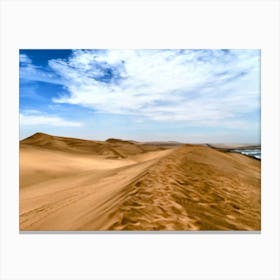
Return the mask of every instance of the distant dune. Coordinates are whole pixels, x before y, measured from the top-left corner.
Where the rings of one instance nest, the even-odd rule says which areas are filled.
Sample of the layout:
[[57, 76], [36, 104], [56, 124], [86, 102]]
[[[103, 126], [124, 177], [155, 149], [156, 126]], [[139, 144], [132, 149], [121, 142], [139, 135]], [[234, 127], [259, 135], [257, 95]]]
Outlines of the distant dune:
[[155, 150], [164, 149], [163, 147], [153, 145], [141, 144], [136, 142], [132, 142], [118, 139], [109, 139], [105, 141], [97, 141], [87, 140], [72, 138], [53, 136], [41, 133], [36, 133], [30, 137], [25, 139], [21, 141], [21, 148], [27, 148], [34, 147], [66, 152], [79, 153], [79, 154], [83, 153], [95, 155], [102, 155], [109, 156], [113, 158], [124, 158], [128, 156]]
[[41, 133], [37, 133], [20, 142], [20, 230], [27, 230], [260, 230], [260, 162], [240, 154], [229, 153], [201, 145], [184, 145], [175, 142], [169, 145], [164, 142], [142, 143], [111, 138], [105, 141], [95, 141], [53, 136]]

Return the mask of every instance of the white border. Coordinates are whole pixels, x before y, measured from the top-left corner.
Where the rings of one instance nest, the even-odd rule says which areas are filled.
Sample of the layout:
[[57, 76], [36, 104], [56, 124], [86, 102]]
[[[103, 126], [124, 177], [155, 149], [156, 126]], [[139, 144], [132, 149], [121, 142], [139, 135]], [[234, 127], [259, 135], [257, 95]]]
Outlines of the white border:
[[[51, 1], [1, 0], [1, 7], [1, 140], [1, 274], [0, 279], [183, 279], [279, 279], [279, 235], [280, 210], [279, 191], [279, 76], [279, 2], [270, 0], [224, 1], [109, 1]], [[18, 49], [23, 48], [221, 48], [258, 48], [262, 49], [262, 234], [185, 234], [176, 235], [140, 234], [92, 234], [26, 235], [18, 233]]]

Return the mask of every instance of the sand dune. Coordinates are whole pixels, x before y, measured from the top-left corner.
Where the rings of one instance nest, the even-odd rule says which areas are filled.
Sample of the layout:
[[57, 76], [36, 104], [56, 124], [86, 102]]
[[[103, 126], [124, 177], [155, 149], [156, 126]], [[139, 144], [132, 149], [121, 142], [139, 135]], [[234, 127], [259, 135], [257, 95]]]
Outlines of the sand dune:
[[96, 141], [79, 139], [73, 138], [61, 137], [53, 136], [41, 133], [36, 133], [30, 137], [25, 139], [21, 141], [21, 147], [34, 147], [56, 151], [68, 152], [81, 154], [102, 155], [107, 157], [116, 158], [125, 158], [129, 156], [150, 151], [161, 150], [165, 149], [159, 145], [151, 145], [143, 144], [135, 142], [112, 138], [105, 141]]
[[260, 230], [260, 162], [244, 155], [221, 152], [206, 146], [194, 145], [177, 145], [167, 150], [164, 145], [144, 144], [133, 141], [125, 141], [117, 139], [109, 139], [103, 142], [52, 136], [38, 133], [20, 143], [20, 230], [27, 230]]

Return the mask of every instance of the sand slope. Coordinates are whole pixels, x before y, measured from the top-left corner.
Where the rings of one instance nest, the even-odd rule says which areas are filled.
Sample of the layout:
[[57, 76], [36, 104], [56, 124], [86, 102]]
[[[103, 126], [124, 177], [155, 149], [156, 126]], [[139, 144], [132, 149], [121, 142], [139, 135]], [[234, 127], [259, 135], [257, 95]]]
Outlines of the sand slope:
[[164, 149], [160, 146], [150, 144], [147, 149], [141, 143], [111, 139], [104, 142], [90, 141], [38, 134], [21, 142], [20, 153], [20, 230], [27, 230], [260, 230], [260, 162], [242, 155], [221, 152], [205, 146], [193, 145], [184, 145], [169, 149]]

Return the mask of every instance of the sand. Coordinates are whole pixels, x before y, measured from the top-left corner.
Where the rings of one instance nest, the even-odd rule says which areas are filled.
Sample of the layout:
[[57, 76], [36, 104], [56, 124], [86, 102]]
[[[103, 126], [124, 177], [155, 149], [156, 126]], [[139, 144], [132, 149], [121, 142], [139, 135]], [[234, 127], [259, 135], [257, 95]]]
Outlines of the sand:
[[175, 145], [171, 148], [167, 146], [112, 139], [103, 142], [52, 136], [38, 133], [20, 142], [20, 230], [260, 230], [260, 161], [248, 157], [244, 155], [222, 152], [203, 145]]

